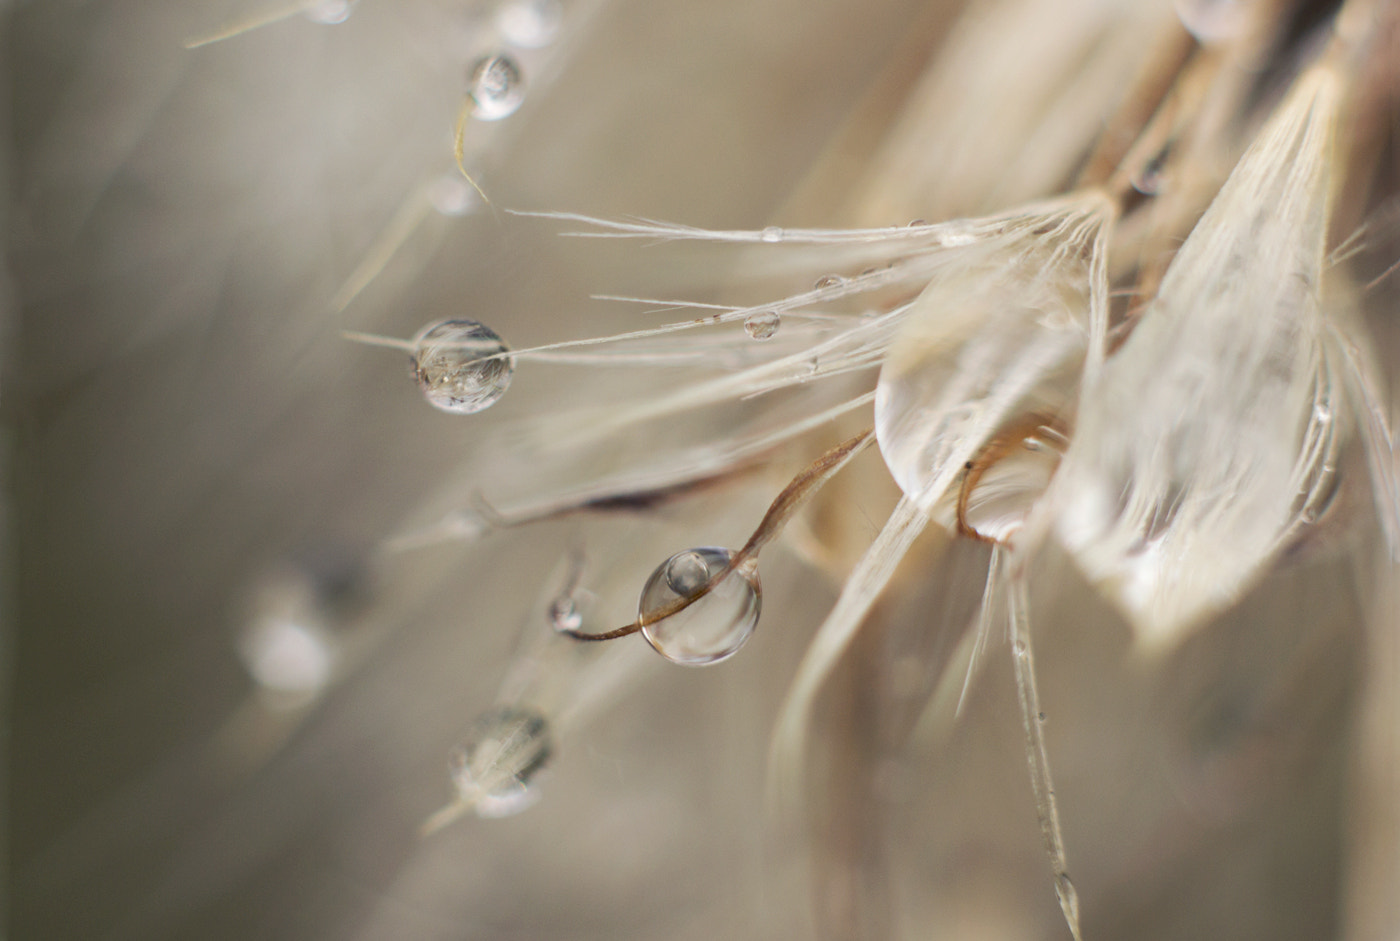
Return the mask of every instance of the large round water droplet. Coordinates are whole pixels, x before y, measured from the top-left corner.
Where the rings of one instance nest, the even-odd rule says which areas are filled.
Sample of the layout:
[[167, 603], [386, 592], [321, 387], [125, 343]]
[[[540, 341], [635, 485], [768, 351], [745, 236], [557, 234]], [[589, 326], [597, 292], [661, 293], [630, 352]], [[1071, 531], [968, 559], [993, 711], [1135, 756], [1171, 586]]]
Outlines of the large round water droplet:
[[514, 114], [524, 101], [525, 88], [522, 74], [519, 67], [511, 57], [503, 54], [496, 54], [479, 59], [470, 73], [469, 92], [473, 102], [472, 116], [480, 120], [490, 121], [499, 120]]
[[554, 747], [546, 719], [536, 711], [525, 707], [503, 706], [492, 709], [478, 718], [468, 733], [451, 752], [449, 762], [451, 777], [460, 797], [481, 817], [502, 817], [517, 813], [529, 806], [538, 798], [538, 792], [533, 786], [537, 775], [550, 759]]
[[462, 414], [471, 414], [487, 408], [500, 399], [510, 385], [514, 369], [513, 357], [500, 355], [509, 351], [508, 345], [490, 328], [471, 320], [448, 320], [429, 326], [416, 339], [417, 352], [413, 359], [415, 376], [427, 400], [440, 410]]
[[669, 558], [651, 574], [642, 591], [639, 603], [639, 618], [643, 623], [642, 633], [654, 649], [667, 659], [683, 665], [698, 666], [718, 662], [735, 654], [753, 634], [761, 609], [761, 588], [755, 566], [741, 566], [692, 604], [669, 616], [654, 620], [657, 615], [682, 599], [695, 597], [709, 581], [729, 564], [732, 554], [727, 548], [701, 547], [682, 551]]
[[1070, 410], [1086, 342], [1086, 331], [1080, 326], [1080, 303], [1088, 307], [1080, 285], [1034, 266], [971, 270], [964, 277], [935, 282], [919, 299], [885, 358], [876, 391], [875, 424], [880, 451], [898, 486], [924, 509], [932, 511], [954, 493], [965, 467], [1006, 423], [1020, 413], [1064, 414]]
[[755, 340], [762, 341], [772, 338], [778, 330], [781, 324], [781, 318], [778, 312], [770, 310], [752, 313], [744, 320], [744, 328], [749, 337]]
[[562, 17], [562, 6], [559, 0], [509, 0], [497, 10], [496, 24], [503, 37], [513, 45], [528, 49], [542, 48], [552, 42], [558, 33]]

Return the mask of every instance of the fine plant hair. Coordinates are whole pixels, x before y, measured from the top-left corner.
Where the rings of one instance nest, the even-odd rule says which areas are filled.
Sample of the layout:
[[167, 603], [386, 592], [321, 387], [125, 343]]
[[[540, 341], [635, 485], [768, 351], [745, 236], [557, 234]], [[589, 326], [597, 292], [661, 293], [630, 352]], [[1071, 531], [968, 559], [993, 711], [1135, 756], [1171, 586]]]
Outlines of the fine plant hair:
[[7, 922], [15, 937], [872, 938], [1391, 939], [1400, 935], [1400, 260], [1400, 3], [1395, 0], [752, 0], [314, 0], [146, 5], [106, 0], [5, 7], [9, 85], [0, 395], [6, 403], [10, 735]]

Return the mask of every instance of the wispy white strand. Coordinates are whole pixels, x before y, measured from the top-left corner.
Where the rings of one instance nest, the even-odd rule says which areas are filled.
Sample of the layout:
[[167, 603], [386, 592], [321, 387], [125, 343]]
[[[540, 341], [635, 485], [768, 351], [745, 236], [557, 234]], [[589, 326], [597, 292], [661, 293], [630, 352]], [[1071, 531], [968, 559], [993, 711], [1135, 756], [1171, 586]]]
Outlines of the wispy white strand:
[[906, 497], [899, 501], [886, 524], [848, 578], [834, 606], [810, 643], [789, 690], [774, 731], [770, 755], [770, 781], [774, 790], [771, 796], [779, 807], [796, 800], [800, 792], [799, 781], [805, 756], [808, 721], [816, 696], [863, 624], [865, 618], [917, 537], [927, 524], [928, 516], [913, 500]]

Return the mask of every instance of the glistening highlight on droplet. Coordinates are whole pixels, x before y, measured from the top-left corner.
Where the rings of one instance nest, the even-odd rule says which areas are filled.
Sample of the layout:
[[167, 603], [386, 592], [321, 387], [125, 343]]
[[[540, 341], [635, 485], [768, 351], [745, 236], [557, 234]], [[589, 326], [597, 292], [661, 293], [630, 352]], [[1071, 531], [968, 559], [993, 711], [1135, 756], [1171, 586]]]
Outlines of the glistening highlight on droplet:
[[492, 121], [503, 119], [515, 113], [524, 101], [525, 93], [524, 79], [519, 66], [512, 57], [504, 54], [496, 54], [481, 58], [473, 67], [469, 81], [469, 94], [473, 102], [472, 116], [479, 120]]
[[513, 356], [502, 356], [510, 347], [491, 329], [478, 322], [470, 320], [448, 320], [429, 326], [415, 339], [414, 374], [425, 397], [435, 408], [452, 413], [471, 414], [484, 410], [497, 402], [509, 387], [515, 367]]
[[657, 615], [684, 599], [696, 597], [710, 581], [727, 567], [732, 557], [730, 550], [716, 547], [701, 547], [682, 551], [670, 557], [651, 574], [641, 593], [638, 619], [647, 642], [665, 658], [681, 665], [698, 666], [719, 662], [735, 654], [752, 635], [760, 613], [761, 591], [756, 565], [742, 565], [691, 604], [663, 618]]

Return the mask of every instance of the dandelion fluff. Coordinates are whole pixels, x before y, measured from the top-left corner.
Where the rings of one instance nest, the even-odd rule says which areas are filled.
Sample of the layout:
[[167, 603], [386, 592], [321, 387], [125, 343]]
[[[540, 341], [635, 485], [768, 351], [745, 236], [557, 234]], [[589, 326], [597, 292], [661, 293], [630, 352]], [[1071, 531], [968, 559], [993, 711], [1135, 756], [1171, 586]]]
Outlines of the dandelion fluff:
[[1335, 453], [1333, 431], [1341, 398], [1332, 391], [1319, 299], [1328, 214], [1332, 137], [1340, 93], [1335, 75], [1319, 68], [1304, 77], [1265, 127], [1177, 255], [1154, 301], [1121, 351], [1111, 359], [1079, 410], [1079, 426], [1059, 475], [1056, 530], [1087, 576], [1129, 616], [1142, 643], [1156, 647], [1178, 640], [1185, 631], [1233, 602], [1259, 577], [1300, 515], [1308, 485]]

